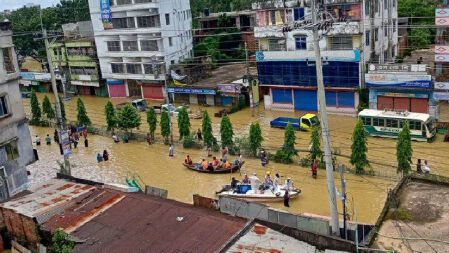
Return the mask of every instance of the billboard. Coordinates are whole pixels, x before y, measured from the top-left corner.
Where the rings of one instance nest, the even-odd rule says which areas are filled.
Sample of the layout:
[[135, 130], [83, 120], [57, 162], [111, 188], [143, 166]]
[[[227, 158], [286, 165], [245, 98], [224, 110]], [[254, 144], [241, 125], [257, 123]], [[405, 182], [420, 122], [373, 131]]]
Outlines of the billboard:
[[113, 28], [111, 12], [110, 8], [110, 4], [109, 0], [100, 0], [101, 19], [103, 24], [104, 29], [111, 29]]
[[418, 75], [410, 73], [411, 74], [392, 74], [387, 73], [383, 74], [365, 74], [365, 82], [367, 87], [379, 87], [400, 88], [432, 88], [432, 83], [430, 75]]
[[369, 64], [368, 69], [371, 72], [427, 72], [427, 65], [425, 64]]

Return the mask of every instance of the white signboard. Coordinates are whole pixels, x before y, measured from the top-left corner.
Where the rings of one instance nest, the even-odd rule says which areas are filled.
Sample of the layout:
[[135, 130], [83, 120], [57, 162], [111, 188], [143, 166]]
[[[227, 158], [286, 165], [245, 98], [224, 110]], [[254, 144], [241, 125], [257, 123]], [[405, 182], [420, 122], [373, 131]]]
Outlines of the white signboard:
[[449, 82], [435, 82], [434, 84], [434, 88], [437, 90], [449, 90]]

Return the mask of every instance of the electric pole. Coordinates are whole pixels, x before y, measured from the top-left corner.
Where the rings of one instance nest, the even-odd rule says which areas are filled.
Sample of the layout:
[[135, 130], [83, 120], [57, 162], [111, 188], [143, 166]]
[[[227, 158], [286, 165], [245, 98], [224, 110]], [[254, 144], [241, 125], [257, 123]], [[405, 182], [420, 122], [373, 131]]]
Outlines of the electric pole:
[[322, 63], [321, 54], [319, 46], [318, 21], [317, 13], [320, 9], [315, 2], [319, 0], [312, 0], [312, 10], [313, 32], [313, 39], [315, 55], [316, 65], [317, 85], [317, 89], [319, 105], [319, 112], [321, 119], [321, 126], [326, 168], [327, 181], [329, 197], [331, 220], [332, 234], [339, 236], [340, 234], [337, 206], [336, 197], [336, 192], [334, 180], [332, 156], [330, 140], [327, 117], [325, 94], [325, 90], [323, 80]]
[[343, 166], [340, 166], [340, 170], [341, 188], [341, 192], [342, 190], [341, 196], [343, 208], [343, 227], [344, 225], [343, 234], [344, 232], [343, 238], [346, 239], [347, 239], [347, 235], [346, 216], [346, 183], [344, 179], [344, 175]]
[[251, 113], [251, 117], [254, 117], [254, 104], [253, 99], [252, 86], [250, 80], [250, 75], [249, 60], [247, 44], [247, 42], [245, 42], [245, 46], [246, 62], [246, 72], [247, 70], [246, 76], [246, 80], [249, 90], [250, 107]]

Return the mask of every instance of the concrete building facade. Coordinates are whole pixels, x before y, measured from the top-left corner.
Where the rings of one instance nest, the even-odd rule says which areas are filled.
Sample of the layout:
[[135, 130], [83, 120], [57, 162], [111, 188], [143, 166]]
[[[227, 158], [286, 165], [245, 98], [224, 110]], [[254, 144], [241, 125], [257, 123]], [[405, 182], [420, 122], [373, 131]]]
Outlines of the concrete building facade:
[[[375, 0], [343, 0], [339, 1], [323, 0], [322, 5], [326, 12], [334, 21], [329, 33], [323, 36], [319, 42], [324, 62], [323, 70], [328, 110], [332, 113], [337, 113], [355, 115], [359, 103], [356, 89], [363, 86], [363, 79], [365, 62], [392, 62], [397, 54], [398, 33], [397, 24], [397, 0]], [[265, 102], [266, 106], [273, 109], [307, 111], [317, 111], [318, 107], [316, 99], [316, 74], [315, 70], [312, 31], [299, 28], [284, 32], [284, 27], [305, 21], [311, 21], [311, 1], [298, 1], [274, 0], [255, 3], [251, 6], [256, 12], [256, 26], [254, 30], [255, 38], [258, 42], [258, 51], [256, 55], [258, 66], [260, 84], [266, 97]]]
[[22, 103], [18, 80], [20, 76], [19, 69], [12, 39], [11, 23], [8, 21], [0, 22], [0, 200], [3, 200], [17, 193], [26, 188], [27, 184], [27, 177], [26, 166], [34, 161], [33, 149], [27, 121]]
[[192, 45], [191, 13], [189, 0], [162, 0], [158, 1], [150, 0], [89, 0], [89, 5], [102, 77], [106, 79], [110, 97], [135, 97], [151, 99], [162, 99], [166, 96], [164, 86], [167, 77], [169, 66], [193, 56]]
[[437, 102], [438, 112], [438, 120], [441, 122], [445, 122], [449, 123], [449, 4], [447, 0], [442, 0], [437, 7], [435, 15], [435, 24], [437, 27], [437, 31], [435, 41], [435, 78], [433, 98]]

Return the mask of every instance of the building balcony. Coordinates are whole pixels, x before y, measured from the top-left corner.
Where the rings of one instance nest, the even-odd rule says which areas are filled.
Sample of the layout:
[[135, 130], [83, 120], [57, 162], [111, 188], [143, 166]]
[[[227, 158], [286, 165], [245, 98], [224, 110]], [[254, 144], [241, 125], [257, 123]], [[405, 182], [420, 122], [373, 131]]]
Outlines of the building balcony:
[[337, 22], [333, 24], [332, 28], [328, 34], [329, 35], [335, 35], [350, 34], [352, 35], [361, 33], [361, 28], [360, 30], [361, 24], [361, 22], [359, 21], [350, 21], [348, 22]]
[[134, 10], [139, 10], [151, 8], [157, 8], [159, 5], [159, 1], [153, 0], [115, 0], [115, 4], [110, 6], [111, 12], [116, 12]]
[[268, 26], [264, 27], [254, 27], [254, 36], [256, 39], [259, 38], [284, 38], [283, 27], [275, 26]]
[[298, 7], [301, 5], [301, 1], [289, 0], [275, 0], [263, 1], [261, 0], [260, 2], [252, 3], [252, 8], [253, 10], [272, 9], [283, 8], [288, 7], [286, 8]]
[[327, 5], [332, 5], [347, 4], [360, 3], [363, 1], [361, 0], [324, 0], [324, 4]]
[[99, 80], [99, 76], [96, 74], [89, 75], [85, 74], [71, 74], [70, 76], [71, 80], [82, 81], [97, 81]]

